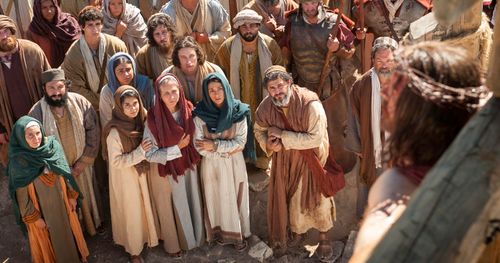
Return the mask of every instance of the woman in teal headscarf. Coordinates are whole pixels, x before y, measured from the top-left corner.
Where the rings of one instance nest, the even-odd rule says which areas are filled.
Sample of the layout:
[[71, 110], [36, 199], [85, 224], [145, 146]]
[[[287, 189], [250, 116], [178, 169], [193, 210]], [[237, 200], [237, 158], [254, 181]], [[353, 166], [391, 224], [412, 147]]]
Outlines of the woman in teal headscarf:
[[111, 120], [112, 114], [112, 110], [114, 106], [114, 94], [118, 88], [124, 85], [128, 85], [134, 87], [139, 93], [145, 109], [147, 110], [154, 104], [154, 92], [152, 82], [148, 77], [140, 74], [138, 74], [136, 64], [134, 58], [128, 54], [123, 52], [119, 52], [111, 56], [107, 64], [108, 83], [103, 87], [100, 93], [99, 110], [99, 114], [101, 125], [101, 127], [105, 127], [107, 123]]
[[76, 212], [77, 199], [79, 195], [77, 184], [73, 178], [62, 148], [53, 136], [45, 137], [40, 122], [33, 118], [24, 115], [14, 124], [9, 143], [9, 159], [7, 169], [7, 173], [9, 177], [9, 194], [13, 201], [16, 216], [19, 224], [28, 231], [30, 247], [33, 262], [76, 262], [85, 261], [89, 253], [81, 229]]
[[248, 131], [250, 120], [250, 113], [249, 106], [235, 99], [230, 86], [224, 75], [219, 73], [211, 73], [203, 80], [203, 99], [198, 104], [194, 112], [196, 116], [194, 120], [196, 126], [194, 139], [196, 148], [202, 157], [201, 166], [201, 178], [204, 192], [206, 211], [205, 217], [207, 237], [208, 241], [215, 241], [221, 244], [233, 244], [238, 251], [243, 251], [246, 247], [245, 239], [250, 235], [248, 185], [248, 181], [245, 162], [245, 157], [255, 159], [252, 131]]

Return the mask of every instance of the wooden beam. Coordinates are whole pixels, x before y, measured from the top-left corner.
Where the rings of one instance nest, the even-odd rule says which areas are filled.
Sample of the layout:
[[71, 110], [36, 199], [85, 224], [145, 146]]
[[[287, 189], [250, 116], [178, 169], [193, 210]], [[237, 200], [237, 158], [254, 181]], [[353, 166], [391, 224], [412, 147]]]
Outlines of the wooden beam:
[[[491, 202], [500, 195], [500, 131], [500, 99], [493, 97], [480, 112], [475, 115], [462, 130], [450, 147], [426, 177], [422, 184], [413, 195], [405, 212], [389, 231], [373, 253], [367, 262], [406, 263], [411, 262], [476, 262], [483, 249], [488, 230], [487, 224], [492, 217], [500, 216], [499, 202]], [[499, 214], [491, 214], [493, 206]], [[482, 224], [477, 222], [487, 222]]]

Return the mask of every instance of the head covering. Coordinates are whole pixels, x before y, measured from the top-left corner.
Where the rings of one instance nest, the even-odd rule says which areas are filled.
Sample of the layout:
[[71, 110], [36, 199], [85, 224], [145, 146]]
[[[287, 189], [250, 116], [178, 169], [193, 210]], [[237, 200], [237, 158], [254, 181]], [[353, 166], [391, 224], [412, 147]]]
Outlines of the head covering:
[[380, 46], [388, 46], [395, 50], [399, 46], [397, 41], [389, 37], [377, 37], [379, 38], [375, 39], [373, 46], [373, 49], [375, 49]]
[[246, 23], [251, 23], [249, 24], [258, 23], [260, 24], [262, 20], [262, 16], [259, 15], [256, 11], [249, 9], [244, 9], [239, 12], [236, 15], [233, 19], [233, 26], [236, 30], [237, 29], [242, 25]]
[[14, 36], [15, 33], [16, 35], [17, 29], [15, 22], [9, 17], [4, 15], [0, 15], [0, 29], [7, 28], [9, 28]]
[[[9, 159], [7, 167], [7, 174], [9, 178], [9, 194], [12, 199], [16, 217], [20, 225], [23, 226], [20, 216], [19, 209], [17, 204], [16, 189], [27, 186], [40, 176], [45, 168], [65, 178], [65, 181], [69, 182], [75, 191], [80, 191], [73, 177], [61, 146], [54, 136], [45, 137], [45, 134], [41, 124], [38, 120], [28, 116], [22, 116], [14, 125], [10, 138], [8, 151]], [[34, 126], [34, 123], [39, 126], [42, 133], [42, 141], [39, 147], [34, 149], [29, 146], [25, 138], [25, 131], [27, 126]]]
[[[125, 85], [117, 89], [114, 95], [114, 107], [112, 113], [112, 118], [105, 127], [102, 134], [102, 141], [105, 142], [112, 128], [117, 129], [123, 149], [123, 153], [129, 153], [136, 149], [141, 144], [144, 130], [144, 123], [146, 119], [146, 111], [143, 106], [142, 101], [138, 92], [133, 86]], [[132, 119], [125, 115], [121, 100], [122, 95], [127, 92], [132, 92], [137, 95], [140, 107], [138, 115]], [[146, 172], [149, 167], [146, 161], [134, 165], [139, 174]], [[108, 159], [107, 144], [103, 142], [103, 158], [107, 160]]]
[[153, 90], [150, 79], [143, 75], [137, 73], [137, 69], [135, 61], [132, 56], [127, 53], [123, 52], [116, 52], [108, 61], [107, 67], [108, 77], [108, 86], [113, 93], [114, 94], [119, 87], [122, 86], [119, 82], [114, 71], [113, 65], [117, 59], [122, 58], [126, 58], [132, 65], [133, 72], [134, 76], [132, 81], [129, 85], [133, 86], [140, 94], [143, 100], [144, 106], [147, 109], [152, 106], [153, 102]]
[[[203, 98], [197, 105], [193, 113], [200, 118], [206, 123], [208, 131], [211, 133], [219, 133], [229, 129], [235, 123], [239, 122], [246, 117], [248, 130], [247, 137], [247, 141], [243, 152], [245, 157], [255, 161], [256, 157], [255, 152], [254, 139], [252, 130], [250, 109], [248, 104], [245, 104], [234, 98], [232, 90], [225, 76], [221, 73], [215, 72], [207, 75], [203, 81], [202, 87], [203, 93]], [[208, 90], [208, 82], [213, 79], [219, 79], [224, 89], [224, 94], [225, 98], [222, 107], [219, 109], [211, 99]]]
[[[169, 161], [165, 165], [158, 164], [159, 175], [164, 176], [171, 175], [176, 182], [179, 175], [184, 175], [185, 171], [196, 166], [201, 159], [193, 144], [193, 140], [195, 128], [192, 115], [193, 107], [192, 103], [186, 99], [183, 89], [180, 82], [175, 75], [168, 73], [162, 73], [157, 79], [155, 83], [155, 104], [148, 113], [147, 120], [147, 124], [157, 143], [159, 148], [164, 148], [177, 145], [184, 134], [190, 135], [191, 139], [190, 143], [185, 148], [181, 149], [182, 157]], [[177, 104], [179, 108], [180, 119], [180, 123], [177, 122], [170, 111], [165, 105], [161, 99], [160, 90], [160, 82], [168, 78], [176, 81], [179, 87], [179, 100]]]
[[281, 72], [288, 73], [286, 69], [286, 68], [282, 67], [284, 66], [278, 65], [275, 65], [268, 67], [264, 74], [264, 76], [266, 76], [271, 73], [277, 72]]
[[43, 85], [51, 81], [64, 81], [65, 79], [65, 74], [63, 70], [59, 68], [52, 68], [54, 69], [50, 69], [43, 72], [42, 73], [41, 77]]
[[34, 15], [29, 27], [29, 30], [35, 34], [49, 38], [51, 41], [53, 52], [53, 57], [49, 58], [52, 66], [57, 67], [63, 62], [65, 53], [73, 42], [79, 38], [81, 34], [81, 30], [78, 23], [75, 18], [68, 13], [63, 13], [56, 0], [51, 0], [56, 9], [54, 20], [51, 22], [46, 21], [43, 17], [41, 3], [46, 0], [35, 0], [33, 6]]

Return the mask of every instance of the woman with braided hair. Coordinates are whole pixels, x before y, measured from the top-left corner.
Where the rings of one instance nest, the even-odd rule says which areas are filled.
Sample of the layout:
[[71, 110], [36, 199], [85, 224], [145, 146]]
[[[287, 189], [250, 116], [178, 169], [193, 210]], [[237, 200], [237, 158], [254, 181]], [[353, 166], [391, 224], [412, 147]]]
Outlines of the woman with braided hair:
[[379, 177], [370, 190], [365, 217], [356, 241], [355, 251], [351, 262], [364, 262], [405, 209], [412, 193], [417, 189], [427, 173], [450, 145], [463, 127], [479, 107], [481, 101], [489, 94], [482, 82], [479, 64], [468, 56], [465, 50], [435, 42], [426, 42], [400, 49], [395, 56], [399, 67], [395, 74], [391, 90], [382, 90], [382, 126], [391, 133], [388, 143], [387, 156], [389, 168]]

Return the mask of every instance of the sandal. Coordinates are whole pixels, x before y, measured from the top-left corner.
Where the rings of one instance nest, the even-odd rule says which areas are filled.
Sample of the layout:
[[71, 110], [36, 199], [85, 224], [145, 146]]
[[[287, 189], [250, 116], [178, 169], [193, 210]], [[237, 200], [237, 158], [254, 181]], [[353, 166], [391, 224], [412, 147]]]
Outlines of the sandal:
[[182, 250], [179, 251], [174, 253], [168, 253], [167, 251], [167, 255], [171, 258], [176, 259], [182, 258], [182, 257], [184, 254]]
[[227, 245], [227, 243], [226, 243], [221, 239], [216, 239], [215, 241], [218, 245], [223, 246]]
[[292, 238], [288, 240], [287, 245], [289, 248], [293, 248], [298, 246], [301, 245], [302, 241], [305, 239], [304, 234], [298, 234], [292, 233]]
[[241, 240], [243, 241], [234, 244], [234, 248], [239, 252], [241, 252], [245, 251], [248, 245], [248, 244], [246, 240]]
[[333, 256], [333, 249], [329, 241], [327, 240], [321, 240], [318, 247], [316, 251], [316, 254], [318, 258], [321, 262], [329, 262]]
[[130, 263], [144, 263], [144, 261], [140, 255], [131, 255], [130, 258]]

